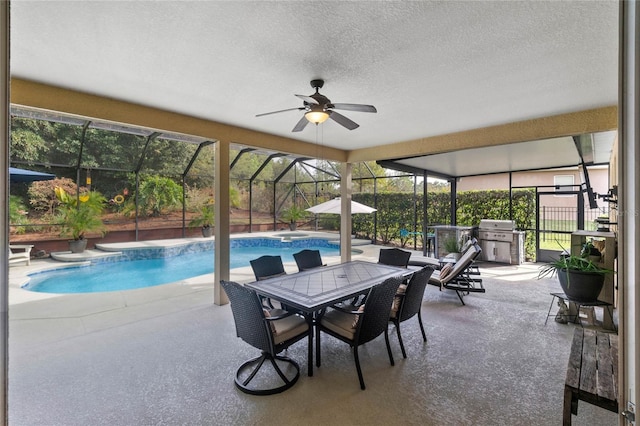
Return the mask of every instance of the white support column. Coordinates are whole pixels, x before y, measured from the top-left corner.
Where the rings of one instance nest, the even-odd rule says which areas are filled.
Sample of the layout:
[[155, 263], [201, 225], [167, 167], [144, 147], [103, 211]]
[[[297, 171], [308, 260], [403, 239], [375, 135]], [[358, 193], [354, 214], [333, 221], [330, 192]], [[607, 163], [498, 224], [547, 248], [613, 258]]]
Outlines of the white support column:
[[[618, 172], [619, 180], [618, 193], [619, 197], [618, 214], [619, 232], [618, 236], [619, 254], [618, 272], [620, 291], [620, 322], [619, 397], [620, 411], [630, 410], [633, 403], [637, 425], [640, 399], [635, 388], [640, 381], [640, 349], [637, 344], [640, 333], [640, 315], [638, 308], [640, 301], [640, 292], [638, 288], [640, 281], [640, 250], [638, 250], [638, 235], [640, 235], [640, 127], [640, 96], [638, 92], [640, 88], [640, 8], [636, 0], [620, 1], [620, 25], [619, 137], [618, 154], [619, 168]], [[621, 416], [619, 424], [630, 424]]]
[[352, 163], [342, 163], [341, 184], [341, 211], [340, 242], [341, 262], [347, 262], [351, 260], [351, 255], [352, 243], [351, 239], [352, 229], [352, 215], [351, 211], [352, 191]]
[[223, 305], [229, 302], [226, 294], [220, 285], [220, 280], [229, 280], [230, 276], [230, 208], [229, 193], [230, 181], [229, 177], [230, 173], [230, 163], [229, 158], [230, 144], [226, 141], [217, 141], [215, 145], [215, 247], [214, 265], [215, 269], [214, 276], [214, 304], [219, 305]]
[[9, 63], [10, 37], [9, 1], [0, 1], [0, 79], [2, 86], [0, 93], [1, 100], [0, 105], [0, 129], [1, 133], [0, 140], [0, 160], [2, 171], [0, 178], [0, 183], [2, 198], [0, 202], [0, 221], [3, 225], [0, 230], [1, 246], [0, 275], [1, 279], [0, 290], [0, 332], [2, 336], [0, 344], [0, 355], [2, 359], [2, 365], [0, 369], [0, 424], [7, 424], [8, 341], [8, 248], [9, 234], [8, 225], [9, 181], [8, 177], [9, 157], [10, 100], [10, 67]]

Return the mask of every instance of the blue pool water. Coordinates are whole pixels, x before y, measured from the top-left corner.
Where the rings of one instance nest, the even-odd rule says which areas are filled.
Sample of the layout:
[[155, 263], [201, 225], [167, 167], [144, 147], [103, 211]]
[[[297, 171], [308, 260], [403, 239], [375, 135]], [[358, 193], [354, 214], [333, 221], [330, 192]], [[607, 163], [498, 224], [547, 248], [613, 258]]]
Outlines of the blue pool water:
[[[77, 266], [30, 275], [30, 280], [23, 288], [30, 291], [52, 293], [81, 293], [115, 291], [147, 287], [174, 282], [201, 275], [214, 273], [213, 249], [198, 251], [187, 250], [180, 254], [162, 257], [127, 260], [112, 262], [95, 263], [87, 266]], [[282, 256], [283, 262], [294, 262], [293, 254], [305, 248], [321, 250], [321, 256], [339, 256], [339, 246], [329, 245], [326, 240], [310, 239], [283, 243], [278, 240], [260, 239], [233, 240], [230, 254], [231, 268], [250, 266], [249, 261], [265, 254]], [[140, 249], [134, 256], [149, 256], [149, 249]], [[152, 254], [158, 256], [157, 252]]]

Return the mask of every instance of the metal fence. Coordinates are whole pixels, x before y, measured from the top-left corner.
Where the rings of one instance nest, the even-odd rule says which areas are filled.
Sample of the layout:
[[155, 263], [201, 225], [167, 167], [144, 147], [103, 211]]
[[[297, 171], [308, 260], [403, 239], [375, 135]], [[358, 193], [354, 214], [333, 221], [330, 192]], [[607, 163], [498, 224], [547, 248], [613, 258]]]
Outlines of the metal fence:
[[[578, 228], [578, 210], [574, 207], [555, 207], [541, 206], [540, 211], [540, 222], [539, 227], [541, 248], [560, 249], [557, 245], [559, 244], [563, 247], [569, 247], [571, 233], [575, 232]], [[596, 209], [584, 209], [584, 230], [595, 231], [597, 228], [596, 218], [603, 216], [608, 216], [608, 209], [604, 208]]]

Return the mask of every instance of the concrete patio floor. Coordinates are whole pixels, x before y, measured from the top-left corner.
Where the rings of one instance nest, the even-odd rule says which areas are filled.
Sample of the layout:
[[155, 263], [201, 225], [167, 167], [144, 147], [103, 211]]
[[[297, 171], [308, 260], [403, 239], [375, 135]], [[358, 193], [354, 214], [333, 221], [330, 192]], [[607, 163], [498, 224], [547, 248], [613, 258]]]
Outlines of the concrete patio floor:
[[[560, 290], [556, 279], [536, 280], [537, 264], [516, 266], [483, 263], [479, 264], [487, 293], [466, 296], [466, 307], [460, 304], [455, 294], [428, 285], [421, 309], [429, 342], [423, 344], [416, 319], [402, 324], [408, 358], [402, 359], [393, 327], [389, 329], [396, 365], [390, 367], [382, 337], [363, 346], [360, 354], [367, 391], [360, 391], [351, 352], [344, 343], [323, 335], [323, 363], [311, 378], [306, 376], [306, 346], [303, 341], [290, 348], [287, 354], [298, 361], [303, 372], [298, 383], [285, 393], [261, 398], [240, 393], [233, 385], [234, 372], [242, 362], [256, 355], [257, 351], [236, 337], [230, 307], [213, 305], [212, 276], [204, 276], [178, 283], [122, 292], [66, 295], [48, 295], [28, 292], [18, 287], [26, 271], [44, 267], [50, 260], [32, 262], [32, 267], [11, 267], [9, 325], [9, 425], [260, 425], [341, 424], [492, 425], [561, 425], [563, 388], [571, 339], [575, 325], [557, 324], [552, 318], [544, 325], [551, 298], [550, 292]], [[576, 425], [617, 425], [617, 414], [580, 402]], [[353, 258], [376, 261], [379, 246], [359, 246], [363, 253]], [[232, 270], [232, 279], [241, 282], [253, 281], [251, 268]], [[286, 264], [287, 271], [296, 272], [295, 264]], [[324, 260], [329, 263], [340, 262], [337, 258]]]

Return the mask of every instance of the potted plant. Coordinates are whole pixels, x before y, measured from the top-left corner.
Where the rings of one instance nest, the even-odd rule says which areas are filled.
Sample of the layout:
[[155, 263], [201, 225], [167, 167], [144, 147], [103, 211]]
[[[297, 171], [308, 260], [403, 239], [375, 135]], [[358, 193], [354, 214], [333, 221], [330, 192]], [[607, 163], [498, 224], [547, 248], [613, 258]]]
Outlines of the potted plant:
[[281, 216], [283, 220], [289, 222], [290, 230], [295, 231], [297, 228], [297, 221], [306, 217], [307, 212], [303, 209], [294, 204], [287, 209], [283, 211]]
[[444, 250], [457, 260], [460, 256], [462, 250], [462, 246], [460, 242], [454, 236], [444, 240], [443, 246]]
[[201, 226], [202, 233], [203, 237], [208, 238], [212, 236], [213, 232], [213, 226], [215, 217], [214, 206], [213, 204], [204, 204], [199, 208], [198, 215], [192, 218], [189, 224], [191, 226]]
[[69, 242], [71, 253], [80, 253], [85, 250], [87, 243], [85, 236], [86, 233], [100, 233], [102, 237], [106, 232], [105, 226], [101, 218], [102, 212], [104, 211], [106, 200], [99, 192], [93, 191], [84, 192], [76, 196], [72, 196], [60, 187], [55, 187], [55, 195], [59, 202], [58, 211], [58, 217], [62, 225], [61, 234], [72, 237], [73, 239]]
[[580, 255], [574, 255], [566, 254], [553, 261], [542, 266], [539, 272], [538, 278], [543, 278], [549, 276], [557, 275], [562, 288], [565, 294], [571, 299], [582, 302], [592, 302], [597, 300], [604, 283], [605, 276], [613, 271], [599, 266], [587, 258]]
[[587, 258], [593, 262], [599, 262], [601, 258], [601, 253], [599, 249], [594, 245], [593, 240], [585, 242], [582, 247], [581, 252], [581, 257]]

